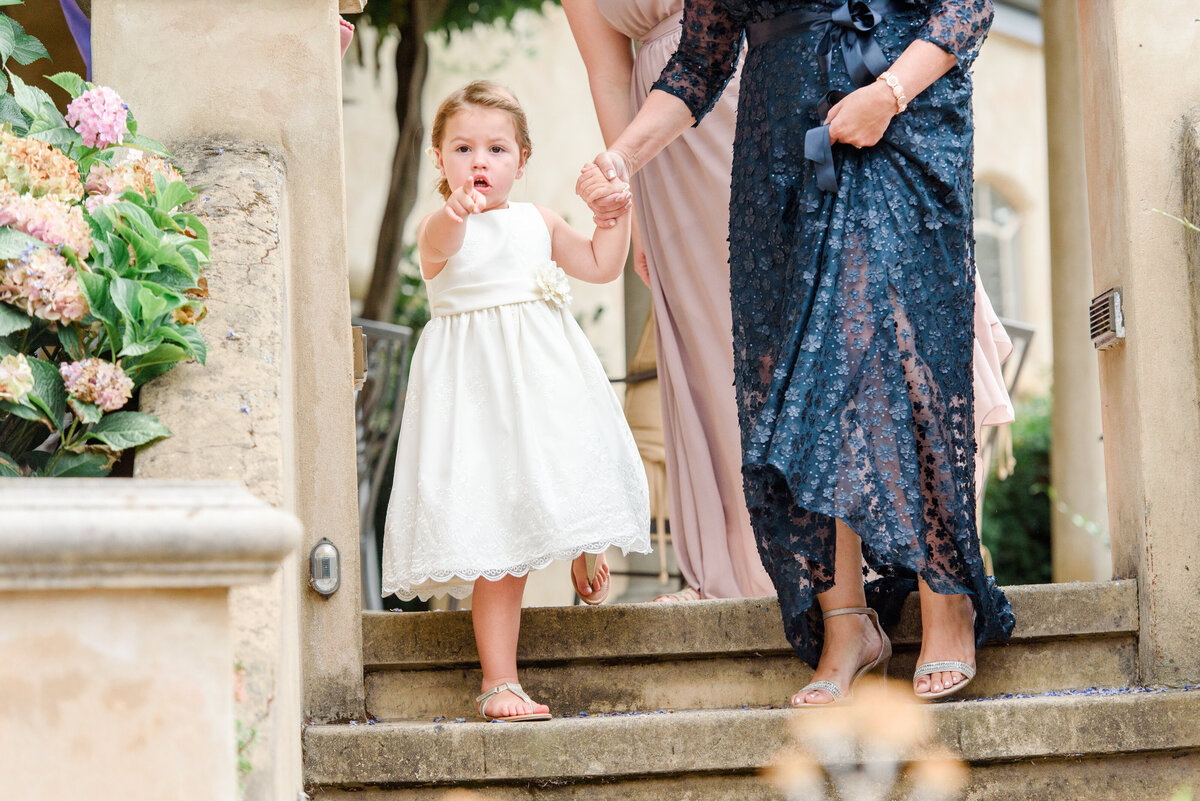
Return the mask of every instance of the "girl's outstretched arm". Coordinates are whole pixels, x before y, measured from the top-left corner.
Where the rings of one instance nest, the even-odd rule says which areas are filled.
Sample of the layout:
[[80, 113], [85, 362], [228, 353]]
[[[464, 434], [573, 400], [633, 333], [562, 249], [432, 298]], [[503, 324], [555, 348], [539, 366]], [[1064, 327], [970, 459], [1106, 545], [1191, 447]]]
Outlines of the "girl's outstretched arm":
[[473, 187], [473, 180], [454, 190], [442, 208], [426, 216], [418, 225], [417, 240], [422, 274], [425, 279], [431, 279], [441, 272], [449, 258], [458, 252], [465, 238], [467, 217], [482, 210], [485, 203], [483, 196]]
[[553, 260], [571, 277], [591, 283], [609, 283], [622, 274], [626, 261], [630, 242], [631, 214], [628, 210], [620, 218], [616, 219], [614, 227], [597, 227], [590, 240], [567, 223], [556, 213], [551, 210], [538, 206], [550, 232]]

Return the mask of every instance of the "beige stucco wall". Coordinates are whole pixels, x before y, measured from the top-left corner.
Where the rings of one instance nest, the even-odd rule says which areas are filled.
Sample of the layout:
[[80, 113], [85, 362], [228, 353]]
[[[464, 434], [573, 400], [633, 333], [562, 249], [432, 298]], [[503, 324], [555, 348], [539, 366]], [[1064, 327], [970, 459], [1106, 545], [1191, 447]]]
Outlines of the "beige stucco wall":
[[0, 536], [0, 762], [8, 797], [24, 799], [116, 798], [151, 801], [233, 801], [237, 791], [232, 633], [230, 587], [258, 585], [277, 572], [280, 560], [294, 550], [299, 538], [299, 523], [231, 483], [159, 482], [129, 479], [28, 479], [0, 479], [0, 507], [5, 510]]
[[1194, 288], [1197, 278], [1185, 259], [1185, 228], [1152, 209], [1180, 210], [1184, 205], [1181, 155], [1190, 115], [1200, 103], [1200, 71], [1186, 67], [1200, 48], [1200, 27], [1195, 0], [1158, 0], [1152, 15], [1138, 0], [1080, 0], [1079, 14], [1093, 271], [1096, 292], [1115, 286], [1123, 287], [1127, 337], [1123, 344], [1100, 353], [1100, 380], [1105, 402], [1102, 413], [1114, 571], [1140, 580], [1142, 680], [1150, 683], [1183, 684], [1200, 680], [1200, 622], [1190, 612], [1200, 591], [1196, 538], [1200, 525], [1200, 370]]
[[[262, 228], [260, 237], [229, 250], [214, 249], [212, 304], [231, 326], [206, 330], [210, 346], [220, 346], [245, 372], [180, 372], [178, 413], [193, 426], [163, 447], [176, 455], [162, 462], [168, 475], [195, 476], [253, 463], [237, 476], [302, 519], [306, 540], [269, 587], [244, 592], [235, 602], [239, 654], [250, 664], [250, 724], [261, 729], [246, 797], [294, 800], [300, 788], [299, 738], [301, 721], [358, 718], [364, 715], [357, 560], [357, 497], [349, 293], [346, 266], [341, 86], [337, 0], [107, 0], [93, 4], [94, 69], [97, 80], [114, 86], [135, 111], [143, 131], [178, 149], [212, 138], [268, 150], [278, 159], [283, 185], [233, 201], [225, 221]], [[331, 538], [347, 558], [340, 591], [326, 601], [305, 585], [305, 556], [321, 536]], [[261, 414], [269, 441], [255, 442], [254, 420]]]
[[236, 786], [231, 653], [226, 589], [218, 588], [148, 592], [111, 590], [0, 593], [0, 733], [0, 767], [9, 797], [27, 799], [120, 798], [126, 801], [233, 800]]
[[976, 180], [990, 182], [1021, 215], [1020, 243], [1022, 320], [1036, 328], [1029, 360], [1021, 377], [1020, 392], [1041, 393], [1049, 390], [1052, 353], [1049, 236], [1049, 207], [1046, 144], [1045, 74], [1041, 47], [995, 31], [988, 38], [974, 67], [976, 140]]

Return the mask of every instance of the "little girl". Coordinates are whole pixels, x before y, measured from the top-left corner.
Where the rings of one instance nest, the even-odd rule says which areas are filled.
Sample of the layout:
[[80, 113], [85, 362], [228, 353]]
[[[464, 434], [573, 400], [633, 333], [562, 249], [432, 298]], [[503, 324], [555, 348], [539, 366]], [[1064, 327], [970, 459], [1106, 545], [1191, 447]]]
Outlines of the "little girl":
[[[513, 96], [495, 83], [477, 80], [451, 95], [439, 107], [432, 126], [432, 153], [442, 174], [438, 188], [447, 202], [418, 225], [418, 249], [432, 314], [413, 356], [386, 526], [383, 559], [383, 592], [409, 599], [447, 593], [459, 599], [473, 592], [472, 617], [483, 677], [477, 708], [484, 720], [549, 720], [548, 706], [534, 703], [517, 682], [516, 654], [522, 594], [528, 572], [560, 559], [573, 559], [571, 576], [583, 601], [598, 605], [609, 593], [609, 576], [602, 554], [610, 546], [644, 553], [649, 551], [649, 505], [646, 478], [632, 435], [598, 358], [569, 311], [568, 275], [593, 283], [611, 282], [621, 274], [629, 246], [630, 218], [626, 213], [614, 227], [597, 229], [590, 241], [545, 207], [507, 199], [531, 152], [525, 114]], [[593, 181], [606, 181], [596, 169]]]

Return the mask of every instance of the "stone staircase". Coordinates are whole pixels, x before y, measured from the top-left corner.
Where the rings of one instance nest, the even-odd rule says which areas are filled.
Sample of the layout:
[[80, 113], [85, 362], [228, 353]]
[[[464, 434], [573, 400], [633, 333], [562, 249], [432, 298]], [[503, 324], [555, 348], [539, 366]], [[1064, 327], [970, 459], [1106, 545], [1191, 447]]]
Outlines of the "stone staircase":
[[[366, 613], [362, 622], [368, 722], [307, 726], [304, 737], [306, 779], [315, 797], [352, 797], [358, 801], [440, 798], [450, 786], [467, 786], [496, 799], [693, 799], [706, 801], [779, 798], [756, 774], [784, 744], [791, 710], [779, 708], [809, 678], [810, 670], [794, 657], [784, 638], [775, 601], [760, 599], [673, 605], [650, 604], [526, 609], [519, 655], [525, 688], [552, 707], [556, 720], [534, 725], [477, 724], [471, 701], [478, 693], [479, 673], [468, 613]], [[960, 702], [938, 703], [933, 710], [939, 736], [973, 766], [967, 798], [1068, 799], [1169, 798], [1175, 788], [1200, 776], [1200, 690], [1138, 691], [1137, 682], [1137, 586], [1133, 581], [1009, 588], [1018, 626], [1010, 643], [981, 649], [980, 674]], [[897, 650], [889, 672], [898, 680], [911, 676], [921, 635], [914, 596], [892, 635]]]

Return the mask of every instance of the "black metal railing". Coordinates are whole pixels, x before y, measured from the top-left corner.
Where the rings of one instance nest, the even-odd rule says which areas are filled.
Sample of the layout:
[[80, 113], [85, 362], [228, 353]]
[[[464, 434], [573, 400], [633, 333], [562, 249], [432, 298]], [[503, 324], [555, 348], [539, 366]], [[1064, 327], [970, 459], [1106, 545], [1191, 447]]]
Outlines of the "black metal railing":
[[365, 381], [356, 396], [357, 458], [359, 495], [361, 586], [363, 609], [382, 609], [380, 575], [380, 539], [390, 488], [395, 451], [403, 413], [413, 333], [409, 327], [356, 318], [351, 323], [362, 328], [365, 347]]

